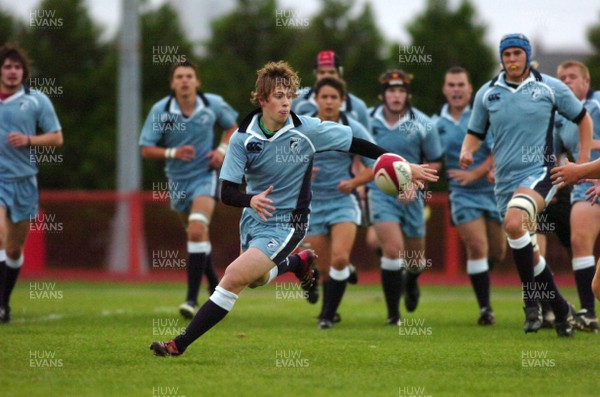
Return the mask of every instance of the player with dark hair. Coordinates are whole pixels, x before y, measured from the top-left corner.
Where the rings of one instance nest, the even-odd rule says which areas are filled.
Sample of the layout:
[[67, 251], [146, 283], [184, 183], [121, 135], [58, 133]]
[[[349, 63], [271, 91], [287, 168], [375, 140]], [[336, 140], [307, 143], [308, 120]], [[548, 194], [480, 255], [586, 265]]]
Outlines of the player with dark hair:
[[[212, 263], [212, 248], [209, 236], [209, 226], [218, 195], [218, 181], [217, 170], [222, 164], [230, 137], [237, 127], [236, 120], [238, 114], [219, 96], [199, 91], [201, 83], [197, 71], [196, 65], [187, 60], [176, 64], [171, 68], [170, 83], [172, 94], [158, 101], [152, 108], [144, 124], [140, 139], [141, 152], [144, 158], [154, 160], [166, 160], [165, 170], [169, 183], [169, 194], [172, 209], [177, 212], [187, 232], [187, 241], [188, 259], [186, 268], [187, 274], [187, 293], [185, 301], [179, 308], [181, 315], [191, 320], [197, 309], [197, 298], [203, 273], [207, 275], [210, 294], [215, 289], [219, 281]], [[219, 146], [214, 150], [214, 127], [216, 123], [224, 130]]]
[[[221, 196], [225, 204], [244, 208], [240, 223], [241, 255], [228, 266], [224, 276], [210, 299], [202, 306], [184, 332], [169, 342], [153, 342], [150, 347], [157, 356], [180, 355], [196, 340], [225, 317], [233, 307], [239, 295], [247, 286], [256, 287], [266, 284], [279, 275], [291, 271], [297, 276], [306, 291], [319, 280], [314, 254], [310, 249], [291, 255], [305, 236], [310, 213], [312, 164], [315, 152], [331, 150], [350, 152], [375, 158], [385, 153], [384, 149], [362, 139], [353, 137], [349, 126], [305, 116], [298, 116], [289, 110], [298, 85], [298, 76], [286, 62], [269, 62], [259, 71], [251, 103], [261, 107], [247, 116], [232, 136], [220, 177], [223, 182]], [[434, 171], [424, 166], [410, 164], [414, 180], [437, 180]], [[243, 179], [246, 183], [246, 194], [239, 191]]]
[[39, 197], [37, 179], [38, 168], [35, 156], [31, 156], [31, 148], [46, 146], [61, 146], [63, 142], [62, 129], [50, 99], [40, 91], [29, 89], [26, 83], [29, 76], [30, 61], [22, 49], [12, 44], [6, 44], [0, 48], [0, 275], [0, 323], [10, 323], [10, 298], [24, 261], [23, 248], [30, 229], [30, 223], [38, 214]]
[[579, 126], [580, 156], [578, 161], [585, 162], [589, 159], [592, 136], [592, 126], [590, 116], [568, 87], [555, 78], [540, 73], [530, 66], [532, 54], [530, 41], [522, 34], [511, 34], [502, 38], [499, 47], [499, 54], [504, 69], [497, 77], [483, 85], [476, 94], [468, 132], [463, 143], [460, 158], [460, 166], [464, 169], [472, 165], [474, 155], [485, 138], [489, 128], [494, 143], [493, 151], [496, 168], [496, 196], [504, 227], [522, 285], [525, 315], [524, 332], [537, 332], [541, 325], [538, 303], [540, 299], [549, 300], [556, 318], [555, 326], [558, 336], [571, 336], [574, 332], [573, 321], [574, 309], [560, 294], [555, 284], [551, 270], [537, 249], [535, 236], [537, 215], [543, 210], [552, 198], [556, 189], [550, 182], [550, 170], [556, 165], [552, 137], [555, 110]]
[[[317, 83], [322, 78], [332, 77], [340, 79], [343, 78], [343, 66], [340, 58], [334, 51], [328, 50], [319, 52], [317, 56], [314, 69]], [[370, 129], [370, 121], [367, 108], [364, 101], [350, 93], [347, 93], [346, 98], [341, 107], [341, 111], [355, 120], [359, 122], [369, 131]], [[297, 98], [292, 103], [292, 111], [299, 115], [312, 115], [316, 113], [318, 106], [315, 100], [315, 92], [314, 87], [310, 88], [305, 88], [299, 91]]]
[[[319, 316], [319, 328], [324, 329], [331, 328], [334, 322], [341, 321], [337, 311], [342, 299], [350, 275], [349, 262], [358, 227], [361, 223], [361, 210], [355, 189], [372, 180], [372, 169], [373, 161], [367, 158], [361, 158], [366, 168], [356, 177], [351, 172], [353, 157], [350, 153], [335, 151], [328, 151], [315, 154], [314, 161], [312, 186], [313, 198], [311, 205], [311, 220], [303, 246], [313, 248], [321, 257], [319, 269], [323, 287], [323, 298], [321, 314]], [[373, 142], [372, 138], [361, 124], [341, 112], [340, 108], [346, 97], [345, 83], [337, 78], [326, 77], [318, 81], [314, 86], [315, 100], [318, 105], [318, 112], [314, 115], [323, 121], [330, 121], [349, 126], [354, 137]]]
[[458, 229], [461, 239], [465, 245], [467, 256], [467, 271], [479, 305], [480, 314], [477, 324], [482, 325], [491, 325], [496, 322], [490, 302], [490, 285], [489, 268], [503, 262], [506, 244], [501, 226], [502, 221], [498, 212], [492, 184], [486, 178], [488, 171], [493, 165], [493, 159], [491, 155], [491, 134], [486, 139], [484, 145], [475, 153], [473, 165], [466, 170], [460, 170], [459, 157], [463, 140], [467, 132], [467, 127], [471, 113], [472, 86], [467, 70], [461, 67], [452, 67], [446, 72], [442, 91], [447, 101], [443, 106], [439, 116], [434, 120], [444, 149], [444, 159], [448, 175], [448, 181], [450, 193], [449, 197], [452, 223]]
[[[405, 293], [405, 308], [411, 313], [417, 308], [420, 293], [417, 280], [426, 265], [425, 252], [425, 232], [424, 195], [420, 189], [412, 189], [399, 195], [402, 200], [388, 195], [373, 187], [368, 192], [369, 217], [383, 254], [381, 258], [381, 278], [388, 314], [387, 323], [391, 325], [402, 325], [399, 304], [403, 289]], [[403, 156], [407, 161], [418, 163], [424, 161], [435, 163], [434, 167], [439, 168], [442, 155], [442, 148], [436, 128], [431, 119], [410, 104], [410, 84], [413, 77], [401, 70], [391, 70], [380, 76], [381, 93], [382, 103], [371, 110], [372, 134], [375, 142], [390, 152]]]

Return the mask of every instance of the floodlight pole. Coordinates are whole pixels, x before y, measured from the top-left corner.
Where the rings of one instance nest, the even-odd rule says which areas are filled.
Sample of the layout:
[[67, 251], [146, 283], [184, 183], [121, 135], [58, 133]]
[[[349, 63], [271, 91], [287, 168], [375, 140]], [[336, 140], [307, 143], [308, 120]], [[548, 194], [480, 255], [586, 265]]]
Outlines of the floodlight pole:
[[122, 273], [132, 270], [135, 276], [146, 272], [146, 263], [143, 246], [141, 188], [140, 151], [137, 143], [140, 131], [141, 90], [140, 77], [140, 53], [139, 0], [122, 0], [122, 20], [119, 38], [118, 51], [118, 91], [117, 104], [118, 108], [117, 123], [117, 188], [119, 197], [117, 201], [116, 212], [114, 220], [109, 265], [111, 271]]

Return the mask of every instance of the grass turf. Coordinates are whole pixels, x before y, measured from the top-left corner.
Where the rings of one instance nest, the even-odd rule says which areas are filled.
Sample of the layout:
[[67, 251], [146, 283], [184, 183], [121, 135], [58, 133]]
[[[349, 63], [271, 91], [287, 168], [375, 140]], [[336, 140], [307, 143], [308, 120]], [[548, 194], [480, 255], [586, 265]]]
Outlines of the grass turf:
[[[379, 286], [349, 286], [341, 308], [342, 322], [326, 332], [317, 329], [315, 317], [320, 307], [307, 304], [290, 284], [245, 291], [232, 312], [224, 321], [195, 343], [181, 357], [155, 358], [148, 347], [152, 340], [168, 340], [185, 327], [186, 323], [175, 310], [184, 293], [184, 285], [170, 284], [32, 283], [20, 281], [13, 296], [13, 323], [0, 326], [0, 396], [303, 396], [518, 396], [588, 396], [597, 394], [600, 350], [599, 336], [580, 332], [572, 339], [559, 339], [553, 330], [542, 330], [536, 334], [524, 334], [521, 329], [523, 318], [518, 289], [497, 287], [491, 294], [498, 323], [490, 328], [475, 325], [478, 313], [472, 291], [466, 287], [423, 287], [421, 304], [415, 313], [404, 315], [406, 326], [383, 326], [386, 315]], [[565, 289], [567, 297], [576, 302], [574, 289]], [[207, 298], [203, 288], [201, 299]]]

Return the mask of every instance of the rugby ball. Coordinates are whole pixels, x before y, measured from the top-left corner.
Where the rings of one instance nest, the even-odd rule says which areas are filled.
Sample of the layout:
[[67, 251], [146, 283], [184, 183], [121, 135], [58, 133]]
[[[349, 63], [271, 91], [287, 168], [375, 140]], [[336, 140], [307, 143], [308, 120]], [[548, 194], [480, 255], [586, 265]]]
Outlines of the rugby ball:
[[409, 187], [412, 180], [412, 174], [409, 163], [401, 156], [391, 153], [386, 153], [379, 157], [373, 167], [375, 185], [386, 194], [396, 196], [401, 192], [405, 191]]

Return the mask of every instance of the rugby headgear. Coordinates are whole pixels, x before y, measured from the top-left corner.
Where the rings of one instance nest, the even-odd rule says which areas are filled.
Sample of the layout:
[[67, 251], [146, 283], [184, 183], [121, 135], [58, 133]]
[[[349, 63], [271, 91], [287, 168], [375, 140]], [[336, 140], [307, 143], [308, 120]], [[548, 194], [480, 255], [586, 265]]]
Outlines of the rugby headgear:
[[412, 76], [401, 70], [389, 70], [380, 76], [379, 80], [382, 87], [382, 92], [384, 92], [389, 88], [393, 86], [397, 86], [405, 88], [408, 91], [410, 91], [410, 84], [412, 80]]
[[530, 42], [528, 38], [523, 34], [518, 34], [508, 34], [503, 37], [500, 42], [499, 46], [499, 50], [500, 60], [502, 60], [502, 55], [504, 51], [508, 48], [515, 47], [520, 48], [524, 50], [526, 54], [526, 69], [530, 66], [532, 58], [532, 47]]
[[343, 73], [343, 70], [340, 57], [334, 52], [335, 51], [330, 50], [326, 50], [319, 52], [316, 62], [315, 66], [315, 70], [322, 66], [331, 66], [335, 67], [341, 77]]

